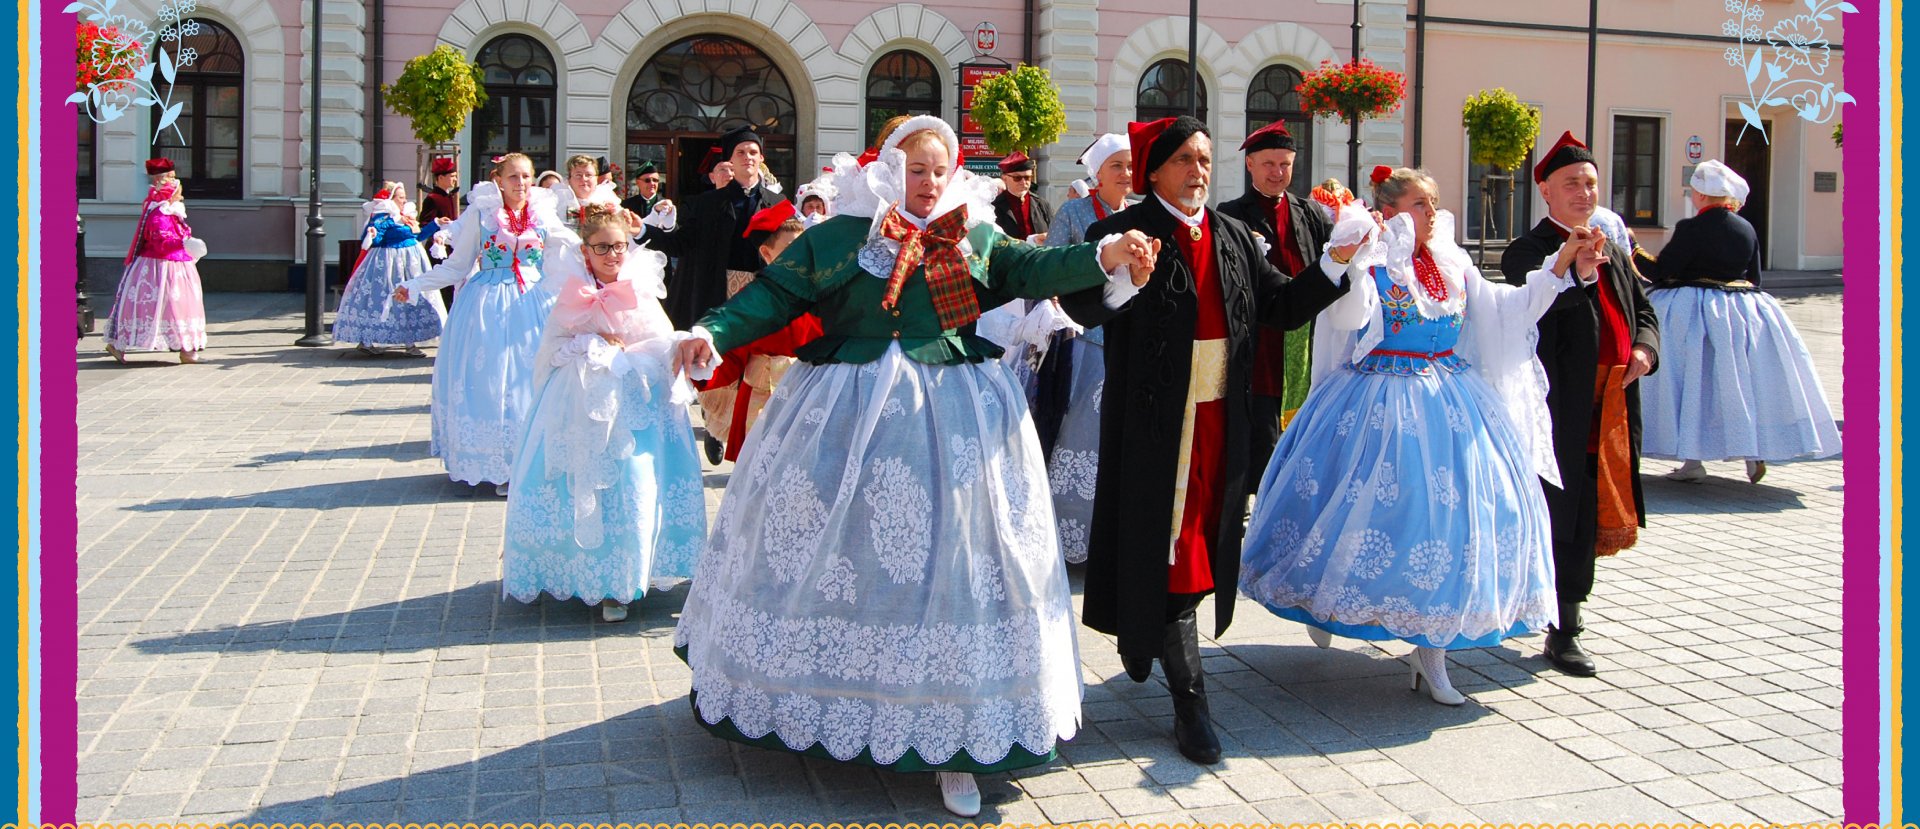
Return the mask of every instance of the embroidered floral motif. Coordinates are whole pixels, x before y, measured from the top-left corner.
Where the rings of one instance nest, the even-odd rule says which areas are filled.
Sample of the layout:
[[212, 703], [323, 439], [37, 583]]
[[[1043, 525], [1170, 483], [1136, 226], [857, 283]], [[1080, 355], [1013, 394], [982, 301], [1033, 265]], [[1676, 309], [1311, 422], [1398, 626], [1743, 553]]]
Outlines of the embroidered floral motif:
[[1293, 485], [1296, 493], [1302, 500], [1310, 500], [1317, 496], [1320, 490], [1320, 483], [1315, 479], [1314, 462], [1310, 457], [1301, 460], [1300, 468], [1295, 474]]
[[1084, 501], [1092, 501], [1096, 495], [1098, 455], [1097, 450], [1076, 451], [1058, 448], [1053, 454], [1049, 468], [1050, 487], [1052, 494], [1059, 496], [1071, 494]]
[[666, 523], [670, 526], [681, 527], [692, 526], [701, 522], [704, 517], [706, 506], [701, 485], [693, 481], [683, 480], [672, 485], [664, 497]]
[[785, 469], [768, 499], [763, 528], [762, 549], [768, 552], [767, 563], [781, 582], [792, 582], [800, 578], [811, 563], [826, 520], [826, 508], [817, 495], [815, 486], [804, 470], [793, 467]]
[[1379, 468], [1374, 486], [1374, 497], [1379, 504], [1385, 507], [1392, 507], [1397, 501], [1400, 489], [1397, 480], [1397, 474], [1393, 464], [1383, 462]]
[[873, 547], [881, 564], [895, 584], [922, 583], [932, 546], [931, 527], [932, 502], [926, 489], [915, 480], [911, 468], [900, 458], [875, 459], [863, 498], [872, 511], [869, 527]]
[[990, 558], [982, 555], [970, 556], [969, 567], [969, 576], [972, 595], [978, 604], [985, 606], [1006, 599], [999, 566]]
[[828, 555], [824, 572], [816, 581], [816, 588], [827, 601], [844, 601], [851, 605], [856, 602], [855, 575], [850, 559], [837, 555]]
[[1451, 470], [1445, 466], [1440, 466], [1432, 470], [1427, 476], [1429, 491], [1433, 498], [1439, 505], [1450, 509], [1458, 506], [1460, 502], [1459, 492], [1455, 485]]
[[1348, 409], [1343, 412], [1336, 424], [1336, 435], [1343, 437], [1347, 436], [1357, 424], [1358, 418], [1358, 414], [1356, 410]]
[[813, 408], [806, 412], [803, 419], [804, 423], [810, 425], [822, 425], [828, 422], [828, 411], [824, 408]]
[[1358, 533], [1350, 534], [1342, 538], [1336, 554], [1343, 558], [1350, 558], [1352, 562], [1349, 574], [1353, 578], [1369, 580], [1380, 577], [1394, 561], [1396, 553], [1389, 535], [1381, 530], [1368, 529]]
[[1430, 591], [1438, 588], [1452, 569], [1454, 559], [1446, 543], [1438, 540], [1429, 540], [1415, 545], [1409, 552], [1406, 567], [1405, 579], [1417, 588]]
[[1086, 561], [1088, 556], [1088, 528], [1077, 519], [1065, 519], [1058, 523], [1059, 542], [1065, 560], [1070, 563], [1081, 563]]
[[882, 406], [881, 413], [882, 418], [886, 420], [891, 420], [905, 414], [905, 406], [897, 399], [890, 399]]
[[949, 439], [949, 445], [952, 456], [952, 477], [955, 486], [963, 489], [971, 487], [979, 480], [981, 469], [981, 448], [979, 439], [952, 435]]

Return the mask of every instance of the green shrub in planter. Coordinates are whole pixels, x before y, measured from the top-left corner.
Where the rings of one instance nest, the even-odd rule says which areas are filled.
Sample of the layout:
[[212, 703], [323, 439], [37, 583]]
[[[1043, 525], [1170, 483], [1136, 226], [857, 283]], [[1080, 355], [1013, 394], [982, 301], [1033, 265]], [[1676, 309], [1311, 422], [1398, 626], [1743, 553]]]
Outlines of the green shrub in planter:
[[395, 82], [381, 87], [387, 107], [396, 113], [410, 117], [413, 132], [421, 142], [432, 145], [451, 141], [463, 127], [468, 116], [487, 101], [480, 68], [455, 49], [443, 44], [426, 54], [408, 60]]

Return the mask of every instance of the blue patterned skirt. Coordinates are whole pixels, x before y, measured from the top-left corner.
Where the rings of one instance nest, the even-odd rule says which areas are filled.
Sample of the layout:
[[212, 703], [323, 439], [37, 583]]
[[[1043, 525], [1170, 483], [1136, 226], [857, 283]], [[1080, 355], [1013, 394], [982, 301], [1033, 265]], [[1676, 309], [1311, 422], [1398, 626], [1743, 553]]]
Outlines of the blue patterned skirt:
[[1549, 519], [1541, 485], [1491, 388], [1476, 373], [1444, 370], [1408, 375], [1342, 369], [1317, 384], [1278, 444], [1260, 486], [1243, 553], [1240, 590], [1277, 615], [1350, 637], [1373, 640], [1400, 639], [1422, 646], [1457, 649], [1491, 646], [1504, 638], [1542, 628], [1556, 613]]

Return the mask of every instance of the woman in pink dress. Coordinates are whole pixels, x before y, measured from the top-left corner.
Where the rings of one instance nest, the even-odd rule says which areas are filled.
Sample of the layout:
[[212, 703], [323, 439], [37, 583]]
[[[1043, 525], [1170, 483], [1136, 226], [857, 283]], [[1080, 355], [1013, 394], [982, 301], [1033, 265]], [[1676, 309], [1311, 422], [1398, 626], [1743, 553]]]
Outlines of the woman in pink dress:
[[199, 352], [206, 347], [205, 313], [199, 277], [194, 262], [205, 250], [186, 223], [180, 185], [170, 160], [158, 157], [145, 163], [151, 182], [106, 327], [106, 347], [116, 360], [125, 363], [125, 351], [179, 351], [181, 363], [200, 363]]

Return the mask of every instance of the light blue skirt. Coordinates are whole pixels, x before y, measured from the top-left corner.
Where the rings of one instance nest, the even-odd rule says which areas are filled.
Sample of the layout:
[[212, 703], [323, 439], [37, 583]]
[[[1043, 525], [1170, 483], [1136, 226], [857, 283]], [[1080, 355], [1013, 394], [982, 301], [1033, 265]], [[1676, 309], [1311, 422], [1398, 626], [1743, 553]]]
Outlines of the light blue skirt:
[[368, 252], [346, 286], [334, 322], [333, 334], [336, 342], [366, 345], [410, 345], [427, 343], [441, 336], [446, 315], [437, 291], [431, 292], [419, 303], [399, 303], [390, 301], [395, 288], [403, 282], [426, 273], [431, 266], [425, 253], [417, 243], [396, 247], [377, 247]]
[[1404, 376], [1343, 369], [1317, 384], [1278, 444], [1260, 486], [1243, 553], [1240, 590], [1275, 614], [1341, 635], [1370, 640], [1400, 639], [1422, 646], [1455, 649], [1482, 647], [1546, 626], [1556, 614], [1549, 517], [1541, 485], [1491, 388], [1472, 371]]
[[567, 454], [570, 441], [581, 435], [567, 433], [568, 411], [548, 412], [549, 407], [578, 405], [576, 374], [569, 366], [553, 371], [527, 418], [526, 437], [517, 449], [507, 510], [502, 595], [531, 604], [542, 592], [561, 600], [579, 599], [592, 606], [608, 598], [625, 604], [642, 597], [651, 582], [690, 578], [706, 540], [706, 513], [702, 473], [686, 408], [669, 403], [669, 378], [632, 373], [619, 379], [618, 411], [612, 427], [631, 440], [630, 447], [616, 434], [621, 449], [603, 459], [604, 489], [549, 466]]
[[430, 451], [443, 460], [452, 480], [469, 484], [509, 482], [512, 452], [519, 435], [520, 418], [530, 405], [531, 360], [540, 338], [540, 326], [530, 326], [521, 306], [522, 293], [510, 268], [479, 270], [458, 287], [433, 372]]
[[1640, 380], [1643, 456], [1687, 460], [1748, 460], [1783, 461], [1833, 456], [1841, 450], [1839, 431], [1806, 347], [1775, 298], [1763, 292], [1729, 292], [1705, 287], [1680, 287], [1655, 290], [1649, 296], [1660, 320], [1661, 356], [1658, 370]]

